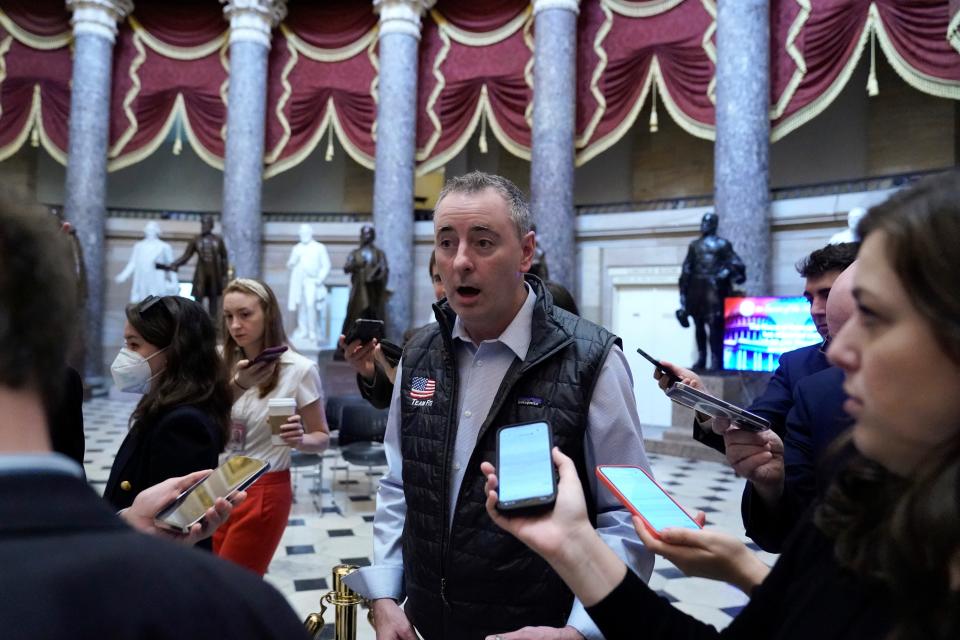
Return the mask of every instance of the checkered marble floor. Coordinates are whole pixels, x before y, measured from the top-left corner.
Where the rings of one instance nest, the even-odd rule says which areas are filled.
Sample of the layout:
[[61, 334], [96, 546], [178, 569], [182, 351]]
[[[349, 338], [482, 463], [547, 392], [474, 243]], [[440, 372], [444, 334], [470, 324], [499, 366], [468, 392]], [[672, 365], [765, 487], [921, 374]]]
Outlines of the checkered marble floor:
[[[323, 458], [322, 473], [318, 484], [316, 464], [294, 470], [295, 501], [287, 528], [265, 579], [282, 592], [301, 618], [319, 609], [319, 599], [330, 587], [331, 567], [342, 562], [365, 567], [372, 561], [372, 526], [378, 473], [346, 464], [335, 451], [327, 451]], [[650, 455], [655, 476], [684, 506], [706, 512], [709, 525], [745, 539], [740, 519], [739, 504], [744, 482], [722, 464], [657, 455]], [[680, 609], [719, 628], [726, 626], [748, 600], [734, 587], [706, 579], [686, 577], [668, 561], [658, 557], [649, 585]], [[86, 440], [85, 465], [88, 481], [102, 493], [116, 452], [127, 430], [127, 421], [138, 397], [113, 391], [109, 397], [93, 399], [84, 405]], [[359, 640], [372, 640], [376, 637], [361, 615], [358, 636]], [[776, 556], [760, 553], [763, 559], [771, 564]], [[332, 622], [322, 636], [332, 638]], [[329, 610], [325, 617], [330, 624], [334, 616]]]

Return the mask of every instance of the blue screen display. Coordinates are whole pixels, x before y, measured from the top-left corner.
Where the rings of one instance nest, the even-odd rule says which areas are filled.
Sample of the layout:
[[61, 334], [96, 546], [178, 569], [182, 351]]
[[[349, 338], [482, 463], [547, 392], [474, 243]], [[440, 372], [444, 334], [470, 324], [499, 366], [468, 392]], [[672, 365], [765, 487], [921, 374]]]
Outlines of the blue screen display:
[[553, 465], [550, 453], [549, 425], [542, 422], [503, 429], [499, 433], [499, 466], [497, 470], [499, 482], [498, 498], [501, 503], [540, 497], [545, 497], [545, 503], [553, 496]]
[[701, 528], [639, 468], [601, 466], [601, 471], [655, 530], [659, 531], [665, 528], [674, 527], [693, 529]]
[[778, 367], [780, 357], [783, 353], [821, 342], [822, 338], [817, 331], [810, 313], [810, 304], [802, 297], [739, 297], [724, 299], [724, 323], [723, 368], [727, 370], [748, 371], [773, 371]]

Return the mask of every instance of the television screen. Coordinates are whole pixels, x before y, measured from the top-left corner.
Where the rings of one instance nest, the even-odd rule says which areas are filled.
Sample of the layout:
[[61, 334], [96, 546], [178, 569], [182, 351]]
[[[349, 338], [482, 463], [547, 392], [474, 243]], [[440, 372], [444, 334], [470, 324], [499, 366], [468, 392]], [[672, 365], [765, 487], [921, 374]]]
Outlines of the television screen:
[[740, 371], [773, 371], [777, 368], [780, 354], [823, 341], [810, 315], [810, 305], [804, 297], [735, 297], [725, 299], [724, 310], [724, 340], [723, 361], [724, 369]]

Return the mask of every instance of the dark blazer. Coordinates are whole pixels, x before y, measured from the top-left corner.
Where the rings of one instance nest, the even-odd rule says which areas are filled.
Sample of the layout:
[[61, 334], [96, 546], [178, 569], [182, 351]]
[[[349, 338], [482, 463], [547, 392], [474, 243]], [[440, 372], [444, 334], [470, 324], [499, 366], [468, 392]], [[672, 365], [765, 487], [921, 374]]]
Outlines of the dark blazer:
[[111, 507], [77, 477], [40, 471], [33, 473], [0, 474], [0, 635], [6, 640], [52, 638], [129, 640], [148, 638], [152, 640], [238, 638], [306, 639], [308, 635], [282, 596], [259, 577], [229, 562], [133, 531], [115, 516]]
[[64, 385], [63, 392], [58, 405], [52, 409], [48, 422], [52, 449], [56, 452], [70, 457], [82, 467], [85, 450], [85, 440], [82, 408], [83, 398], [83, 386], [80, 374], [72, 368], [68, 368], [64, 377]]
[[815, 498], [823, 496], [836, 471], [847, 458], [844, 454], [831, 458], [827, 454], [834, 440], [853, 424], [852, 418], [842, 409], [847, 396], [843, 390], [844, 374], [839, 367], [831, 367], [805, 377], [796, 385], [793, 407], [787, 417], [784, 444], [785, 477], [784, 492], [777, 505], [768, 508], [756, 494], [751, 483], [747, 482], [742, 499], [741, 510], [747, 535], [765, 550], [778, 553], [782, 550], [784, 542]]
[[116, 510], [128, 508], [140, 491], [171, 477], [182, 476], [195, 471], [216, 467], [223, 444], [222, 430], [208, 414], [193, 406], [181, 406], [168, 411], [153, 420], [138, 420], [131, 429], [121, 445], [113, 464], [103, 496]]
[[[779, 364], [764, 392], [748, 406], [747, 410], [769, 420], [774, 432], [783, 439], [785, 435], [787, 416], [793, 405], [795, 388], [800, 380], [829, 366], [822, 344], [816, 344], [785, 353], [780, 357]], [[693, 425], [693, 435], [694, 439], [724, 454], [725, 448], [722, 436], [711, 432], [705, 432], [695, 421]]]

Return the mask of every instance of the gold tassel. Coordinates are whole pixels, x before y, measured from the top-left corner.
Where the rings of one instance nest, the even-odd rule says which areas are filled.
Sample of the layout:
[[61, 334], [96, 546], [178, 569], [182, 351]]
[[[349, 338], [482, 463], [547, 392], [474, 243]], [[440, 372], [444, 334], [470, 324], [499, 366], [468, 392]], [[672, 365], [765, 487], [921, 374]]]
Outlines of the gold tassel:
[[488, 145], [486, 135], [486, 127], [487, 121], [485, 109], [481, 109], [481, 128], [479, 142], [479, 149], [482, 154], [488, 154]]
[[878, 95], [879, 91], [876, 69], [875, 42], [876, 36], [875, 31], [871, 27], [870, 38], [871, 55], [870, 64], [870, 69], [867, 82], [867, 92], [870, 97], [874, 97]]
[[39, 129], [38, 125], [35, 120], [34, 122], [30, 136], [30, 141], [31, 147], [35, 148], [39, 147], [40, 143], [39, 133]]
[[649, 130], [652, 134], [658, 132], [658, 122], [657, 103], [656, 99], [657, 95], [657, 85], [655, 81], [652, 84], [652, 103], [649, 121]]
[[326, 148], [325, 157], [325, 161], [331, 162], [334, 157], [333, 130], [333, 126], [332, 121], [329, 126], [329, 132], [328, 143]]
[[175, 126], [176, 132], [175, 139], [173, 145], [172, 151], [173, 155], [178, 156], [181, 154], [183, 145], [182, 146], [181, 129], [181, 122], [178, 116]]

